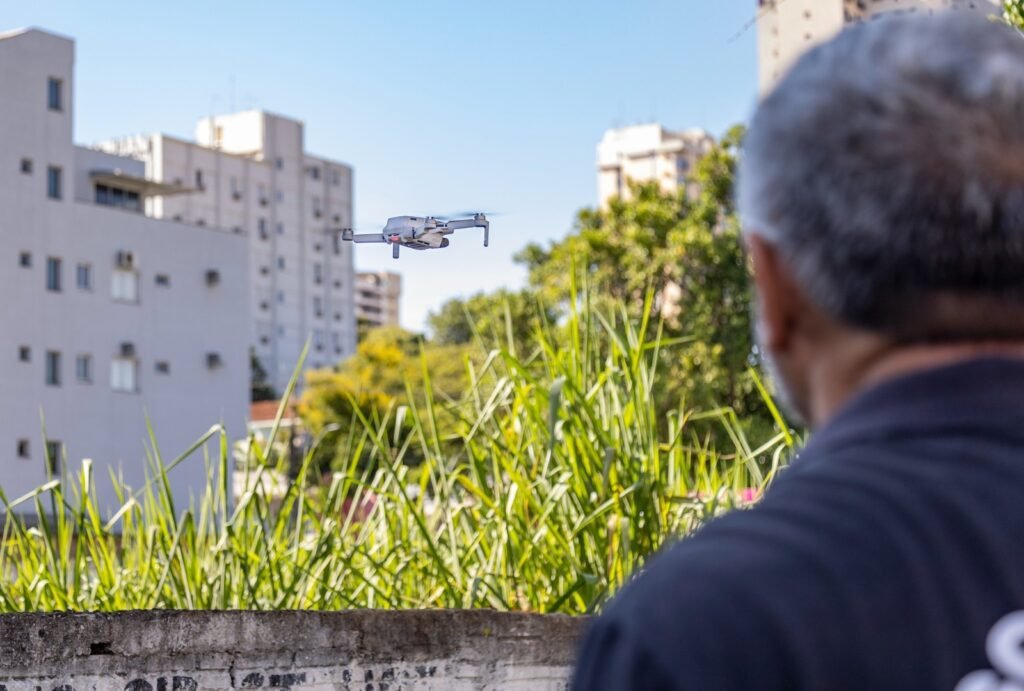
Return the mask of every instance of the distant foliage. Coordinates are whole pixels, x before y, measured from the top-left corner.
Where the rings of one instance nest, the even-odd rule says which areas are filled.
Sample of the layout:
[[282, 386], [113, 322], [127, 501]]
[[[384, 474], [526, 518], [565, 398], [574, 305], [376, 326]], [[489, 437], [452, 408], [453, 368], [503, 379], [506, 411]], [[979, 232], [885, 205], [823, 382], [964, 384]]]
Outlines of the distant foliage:
[[[382, 327], [366, 331], [358, 345], [356, 354], [339, 364], [338, 368], [309, 371], [306, 386], [297, 410], [311, 433], [323, 437], [316, 456], [316, 466], [322, 470], [345, 465], [350, 449], [343, 446], [360, 415], [379, 424], [388, 410], [423, 402], [428, 386], [433, 395], [443, 400], [459, 399], [469, 387], [466, 372], [467, 349], [463, 346], [426, 343], [422, 337], [397, 327]], [[403, 419], [391, 419], [391, 436], [401, 438]]]
[[[755, 385], [746, 372], [756, 358], [752, 340], [750, 279], [733, 202], [733, 186], [742, 127], [731, 130], [712, 151], [701, 160], [689, 182], [697, 195], [681, 188], [676, 194], [663, 193], [657, 183], [631, 186], [630, 199], [613, 199], [606, 210], [585, 209], [578, 214], [575, 230], [564, 239], [545, 247], [531, 244], [517, 258], [528, 267], [531, 287], [549, 303], [567, 310], [573, 280], [586, 280], [592, 299], [608, 307], [624, 306], [636, 323], [649, 316], [649, 335], [658, 334], [676, 343], [662, 351], [663, 359], [655, 394], [662, 408], [670, 408], [682, 401], [699, 409], [728, 405], [753, 424], [768, 424]], [[650, 305], [644, 299], [652, 290], [656, 300]]]
[[1006, 21], [1024, 31], [1024, 0], [1007, 0], [1004, 4], [1004, 14]]

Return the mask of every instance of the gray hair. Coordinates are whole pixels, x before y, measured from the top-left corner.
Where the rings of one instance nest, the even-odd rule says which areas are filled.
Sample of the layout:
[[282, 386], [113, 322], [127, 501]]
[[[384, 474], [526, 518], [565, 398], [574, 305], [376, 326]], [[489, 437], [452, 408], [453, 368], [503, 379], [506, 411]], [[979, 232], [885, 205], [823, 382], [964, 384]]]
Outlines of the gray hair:
[[[745, 140], [739, 179], [738, 204], [746, 232], [757, 234], [777, 248], [808, 297], [833, 317], [855, 326], [911, 339], [984, 336], [983, 330], [1024, 336], [1024, 111], [1024, 37], [1005, 26], [950, 11], [931, 17], [900, 15], [856, 25], [804, 55], [757, 110]], [[1007, 312], [961, 310], [962, 299], [1013, 310], [1017, 318], [1009, 329]]]

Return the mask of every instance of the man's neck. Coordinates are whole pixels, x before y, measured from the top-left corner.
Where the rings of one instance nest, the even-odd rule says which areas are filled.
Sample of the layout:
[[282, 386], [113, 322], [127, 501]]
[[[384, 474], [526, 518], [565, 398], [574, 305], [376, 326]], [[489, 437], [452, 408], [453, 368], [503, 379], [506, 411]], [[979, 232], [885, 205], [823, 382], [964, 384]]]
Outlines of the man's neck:
[[987, 343], [900, 345], [878, 343], [873, 345], [862, 343], [844, 349], [840, 355], [845, 363], [829, 362], [821, 363], [817, 370], [817, 393], [811, 401], [811, 419], [813, 428], [819, 428], [826, 423], [856, 395], [891, 379], [984, 357], [1002, 357], [1024, 360], [1024, 342], [993, 342]]

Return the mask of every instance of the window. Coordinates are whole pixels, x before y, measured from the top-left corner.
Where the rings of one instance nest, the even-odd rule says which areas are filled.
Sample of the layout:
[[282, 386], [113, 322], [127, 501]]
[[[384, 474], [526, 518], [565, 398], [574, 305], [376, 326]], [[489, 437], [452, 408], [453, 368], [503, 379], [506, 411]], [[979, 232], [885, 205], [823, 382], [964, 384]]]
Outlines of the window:
[[277, 190], [276, 193], [276, 200], [279, 204], [283, 202], [283, 193], [281, 190]]
[[268, 202], [266, 191], [266, 187], [264, 183], [258, 183], [258, 192], [259, 202], [261, 206], [265, 206]]
[[115, 391], [128, 392], [132, 392], [136, 391], [137, 381], [137, 362], [134, 358], [120, 357], [112, 359], [111, 370], [111, 388]]
[[257, 223], [258, 225], [258, 233], [261, 240], [268, 240], [267, 222], [265, 218], [259, 218]]
[[63, 449], [63, 444], [59, 441], [51, 440], [47, 440], [45, 445], [47, 466], [51, 475], [55, 475], [59, 474], [62, 463]]
[[93, 374], [92, 359], [91, 355], [85, 354], [81, 354], [76, 357], [76, 378], [79, 383], [91, 384], [93, 380]]
[[339, 233], [335, 232], [332, 236], [333, 251], [335, 255], [339, 255], [341, 252], [341, 239]]
[[116, 269], [112, 274], [111, 292], [113, 299], [124, 302], [129, 302], [134, 303], [138, 301], [138, 274], [132, 270]]
[[285, 268], [285, 258], [283, 257], [278, 257], [277, 259], [277, 263], [278, 269], [283, 271]]
[[91, 265], [89, 264], [79, 263], [76, 268], [76, 284], [79, 290], [90, 291], [92, 290], [92, 280]]
[[19, 256], [19, 266], [23, 268], [31, 268], [32, 264], [32, 257], [30, 253], [26, 252], [21, 252]]
[[62, 261], [58, 258], [51, 257], [47, 258], [46, 285], [47, 290], [53, 292], [61, 292], [61, 275]]
[[26, 174], [31, 174], [33, 170], [33, 164], [31, 159], [27, 158], [22, 158], [20, 164], [20, 169], [21, 173]]
[[315, 317], [320, 318], [323, 316], [323, 299], [319, 296], [314, 296], [312, 300], [313, 302], [313, 309]]
[[232, 198], [237, 201], [242, 199], [242, 194], [237, 177], [233, 176], [230, 179], [230, 186]]
[[312, 211], [315, 218], [320, 218], [322, 215], [322, 211], [321, 207], [320, 198], [315, 195], [312, 199]]
[[28, 459], [30, 456], [29, 449], [30, 451], [29, 440], [27, 439], [19, 439], [16, 446], [17, 450], [17, 457], [23, 459]]
[[332, 184], [335, 186], [339, 186], [341, 183], [340, 176], [340, 172], [337, 170], [332, 170], [331, 173]]
[[63, 83], [61, 79], [50, 77], [48, 80], [48, 106], [50, 110], [59, 111], [63, 111]]
[[278, 291], [277, 294], [277, 300], [280, 304], [285, 302], [285, 293], [282, 291]]
[[281, 157], [276, 157], [275, 160], [275, 168], [278, 170], [283, 170], [284, 165], [283, 158]]
[[62, 198], [62, 171], [60, 167], [52, 166], [48, 166], [47, 171], [47, 197], [58, 200]]
[[283, 235], [285, 231], [284, 230], [284, 225], [281, 221], [276, 224], [276, 231], [278, 235]]
[[318, 262], [313, 264], [313, 279], [314, 283], [318, 285], [323, 282], [323, 265]]
[[170, 287], [170, 279], [169, 275], [165, 274], [157, 274], [155, 277], [155, 284], [161, 286], [166, 287]]
[[24, 362], [31, 362], [31, 351], [30, 347], [26, 346], [19, 346], [18, 353], [19, 361]]
[[310, 166], [309, 171], [310, 175], [313, 180], [319, 180], [321, 176], [320, 173], [320, 166]]
[[200, 169], [196, 169], [194, 175], [195, 183], [195, 187], [199, 190], [204, 190], [205, 188], [203, 177], [203, 171]]
[[313, 339], [314, 347], [316, 351], [323, 351], [324, 347], [324, 332], [318, 329], [313, 331]]
[[56, 351], [47, 351], [45, 361], [45, 383], [49, 386], [61, 386], [61, 354]]
[[142, 206], [138, 192], [123, 189], [102, 184], [95, 184], [95, 191], [94, 200], [96, 204], [120, 208], [131, 211], [142, 212]]
[[170, 366], [169, 362], [165, 361], [157, 361], [155, 364], [155, 368], [156, 372], [165, 375], [170, 373]]

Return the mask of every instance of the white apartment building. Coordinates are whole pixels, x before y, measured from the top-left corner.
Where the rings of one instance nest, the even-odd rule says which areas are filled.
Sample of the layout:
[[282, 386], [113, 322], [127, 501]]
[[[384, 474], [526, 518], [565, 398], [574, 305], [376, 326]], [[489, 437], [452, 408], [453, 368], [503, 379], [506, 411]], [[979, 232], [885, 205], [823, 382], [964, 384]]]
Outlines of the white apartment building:
[[676, 132], [665, 130], [660, 124], [653, 123], [606, 130], [597, 148], [598, 186], [598, 199], [600, 208], [606, 208], [609, 200], [614, 197], [629, 198], [629, 181], [643, 182], [657, 180], [664, 191], [671, 192], [686, 182], [697, 161], [713, 147], [714, 139], [705, 131], [698, 129]]
[[355, 306], [357, 322], [371, 327], [399, 326], [399, 307], [401, 295], [401, 275], [391, 272], [357, 272], [356, 277]]
[[96, 146], [104, 151], [134, 158], [144, 163], [147, 178], [188, 192], [147, 198], [146, 212], [154, 217], [226, 230], [249, 239], [251, 343], [277, 393], [284, 391], [308, 339], [310, 345], [306, 369], [327, 366], [355, 352], [357, 321], [353, 304], [354, 278], [352, 246], [340, 240], [338, 230], [352, 225], [352, 167], [308, 153], [304, 150], [304, 130], [302, 122], [260, 110], [205, 118], [198, 123], [194, 143], [162, 134], [131, 136], [103, 142]]
[[758, 0], [758, 22], [759, 82], [761, 93], [767, 92], [803, 52], [812, 46], [831, 37], [848, 23], [870, 19], [895, 11], [932, 12], [945, 10], [977, 12], [992, 15], [1000, 13], [1002, 4], [999, 0]]
[[[112, 468], [131, 488], [142, 489], [147, 469], [147, 421], [151, 421], [164, 463], [182, 453], [217, 422], [239, 436], [245, 433], [249, 374], [249, 256], [246, 236], [194, 224], [149, 218], [142, 212], [157, 197], [183, 191], [150, 179], [141, 162], [75, 146], [72, 139], [74, 108], [74, 42], [36, 29], [0, 34], [0, 265], [0, 376], [5, 394], [0, 399], [0, 488], [10, 501], [43, 484], [50, 473], [78, 472], [82, 458], [93, 459], [99, 499], [108, 511], [116, 504], [108, 474]], [[201, 452], [170, 473], [171, 486], [182, 504], [201, 492], [207, 480]]]

